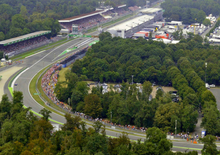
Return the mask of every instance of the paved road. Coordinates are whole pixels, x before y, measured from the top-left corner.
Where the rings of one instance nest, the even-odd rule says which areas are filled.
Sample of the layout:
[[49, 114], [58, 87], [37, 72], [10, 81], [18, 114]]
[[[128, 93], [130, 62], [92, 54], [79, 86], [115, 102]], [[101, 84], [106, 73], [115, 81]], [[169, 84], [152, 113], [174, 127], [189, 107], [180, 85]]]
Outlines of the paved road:
[[217, 107], [219, 110], [220, 108], [220, 89], [218, 88], [211, 88], [210, 91], [212, 92], [216, 99]]
[[204, 38], [209, 31], [214, 27], [216, 23], [214, 24], [209, 28], [202, 34], [201, 35], [202, 38], [204, 39]]

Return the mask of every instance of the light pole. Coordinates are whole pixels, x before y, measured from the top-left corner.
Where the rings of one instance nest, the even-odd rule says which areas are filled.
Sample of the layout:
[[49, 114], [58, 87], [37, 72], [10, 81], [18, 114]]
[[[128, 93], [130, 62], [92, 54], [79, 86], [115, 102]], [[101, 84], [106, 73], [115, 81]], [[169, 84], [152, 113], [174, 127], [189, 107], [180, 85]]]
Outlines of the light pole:
[[205, 85], [206, 83], [206, 74], [207, 66], [207, 62], [205, 62]]
[[111, 124], [112, 122], [112, 110], [111, 112]]
[[71, 102], [70, 98], [68, 98], [68, 103], [70, 107], [70, 100]]
[[177, 120], [175, 120], [175, 134], [177, 137]]
[[132, 86], [133, 84], [133, 76], [135, 75], [132, 75]]

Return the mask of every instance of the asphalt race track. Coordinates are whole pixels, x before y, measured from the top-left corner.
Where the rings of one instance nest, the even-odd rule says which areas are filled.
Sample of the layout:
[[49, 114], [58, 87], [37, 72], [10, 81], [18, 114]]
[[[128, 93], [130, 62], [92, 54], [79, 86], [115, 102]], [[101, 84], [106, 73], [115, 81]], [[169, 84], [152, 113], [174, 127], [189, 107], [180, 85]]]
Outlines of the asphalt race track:
[[[95, 41], [91, 38], [79, 38], [81, 39], [76, 39], [55, 48], [30, 57], [25, 59], [23, 64], [22, 65], [23, 67], [27, 67], [28, 69], [22, 74], [19, 77], [16, 81], [17, 86], [14, 87], [14, 90], [23, 92], [24, 99], [23, 100], [24, 105], [28, 107], [32, 107], [32, 110], [38, 113], [43, 107], [34, 100], [29, 92], [29, 84], [31, 80], [37, 73], [48, 65], [55, 62], [55, 60], [58, 60], [62, 57], [57, 57], [58, 55], [68, 48], [79, 44], [83, 42], [87, 42], [87, 45], [91, 42]], [[203, 148], [203, 144], [193, 144], [184, 140], [182, 141], [173, 141], [173, 151], [182, 151], [182, 152], [195, 150], [201, 153], [201, 149]], [[109, 136], [119, 137], [121, 130], [107, 130], [110, 128], [106, 128], [106, 134]], [[51, 113], [51, 116], [53, 120], [64, 123], [66, 122], [65, 118], [55, 113]], [[130, 131], [128, 137], [132, 140], [136, 140], [140, 139], [144, 140], [143, 135], [142, 133], [142, 137], [138, 134], [131, 131]], [[4, 92], [9, 96], [11, 96], [9, 92], [7, 87], [9, 80], [8, 81], [4, 87]], [[220, 149], [220, 147], [217, 148]]]
[[[90, 38], [81, 38], [81, 41], [80, 39], [76, 39], [65, 44], [56, 48], [49, 50], [44, 52], [25, 59], [23, 65], [23, 67], [27, 67], [30, 68], [26, 70], [16, 81], [17, 86], [14, 86], [14, 90], [23, 92], [24, 99], [23, 100], [24, 105], [28, 107], [32, 107], [32, 110], [38, 113], [43, 107], [34, 100], [29, 92], [29, 84], [31, 80], [37, 73], [48, 65], [55, 62], [56, 61], [51, 61], [55, 58], [62, 52], [68, 48], [72, 46], [77, 45], [82, 42], [87, 40], [91, 42], [93, 41], [95, 41]], [[54, 120], [65, 123], [65, 118], [55, 113], [52, 113], [51, 116]], [[4, 90], [9, 96], [10, 96], [8, 91]], [[59, 59], [58, 57], [57, 60]]]

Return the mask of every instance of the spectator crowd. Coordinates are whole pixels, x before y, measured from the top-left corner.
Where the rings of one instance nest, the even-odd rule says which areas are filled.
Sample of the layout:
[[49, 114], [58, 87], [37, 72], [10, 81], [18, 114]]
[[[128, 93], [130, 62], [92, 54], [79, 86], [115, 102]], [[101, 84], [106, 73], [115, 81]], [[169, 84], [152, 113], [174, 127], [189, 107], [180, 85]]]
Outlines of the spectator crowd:
[[101, 14], [105, 16], [110, 16], [114, 17], [115, 15], [120, 16], [128, 13], [128, 11], [126, 11], [122, 8], [114, 8], [116, 9], [109, 10]]
[[43, 89], [43, 90], [48, 97], [56, 104], [60, 107], [66, 110], [71, 111], [72, 108], [67, 104], [59, 101], [56, 97], [54, 93], [54, 90], [58, 81], [59, 72], [61, 69], [61, 64], [56, 64], [54, 65], [46, 72], [42, 78], [41, 85], [41, 86]]
[[109, 10], [103, 13], [102, 14], [102, 15], [100, 14], [85, 18], [75, 21], [71, 22], [60, 23], [61, 27], [65, 29], [68, 29], [71, 33], [72, 29], [72, 26], [73, 24], [78, 25], [78, 31], [81, 32], [84, 30], [87, 30], [95, 26], [98, 26], [98, 24], [102, 24], [107, 22], [109, 19], [104, 18], [103, 16], [113, 16], [111, 17], [117, 16], [121, 16], [129, 13], [130, 12], [126, 11], [122, 8], [114, 8], [116, 9]]

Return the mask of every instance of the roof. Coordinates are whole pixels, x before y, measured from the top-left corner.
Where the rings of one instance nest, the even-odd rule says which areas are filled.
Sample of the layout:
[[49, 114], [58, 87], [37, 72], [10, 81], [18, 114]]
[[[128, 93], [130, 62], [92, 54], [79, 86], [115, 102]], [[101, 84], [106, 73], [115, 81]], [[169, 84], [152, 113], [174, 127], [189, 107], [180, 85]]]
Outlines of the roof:
[[118, 8], [126, 7], [126, 4], [118, 6]]
[[140, 16], [125, 22], [120, 24], [108, 29], [108, 31], [117, 30], [115, 31], [120, 30], [118, 31], [123, 30], [127, 31], [129, 30], [133, 27], [135, 27], [148, 21], [154, 18], [154, 16], [144, 15], [142, 16]]
[[142, 34], [147, 34], [149, 33], [144, 31], [140, 31], [135, 33]]
[[71, 17], [60, 20], [59, 21], [60, 23], [65, 22], [71, 22], [85, 18], [100, 14], [101, 13], [106, 11], [103, 10], [97, 10], [99, 11], [94, 11], [89, 13], [83, 14], [76, 16]]
[[0, 40], [0, 45], [4, 45], [5, 46], [19, 42], [33, 38], [44, 35], [52, 32], [50, 31], [40, 31], [32, 33], [31, 33], [17, 37], [1, 41]]
[[162, 10], [161, 8], [147, 8], [142, 10], [139, 12], [146, 13], [152, 14]]

